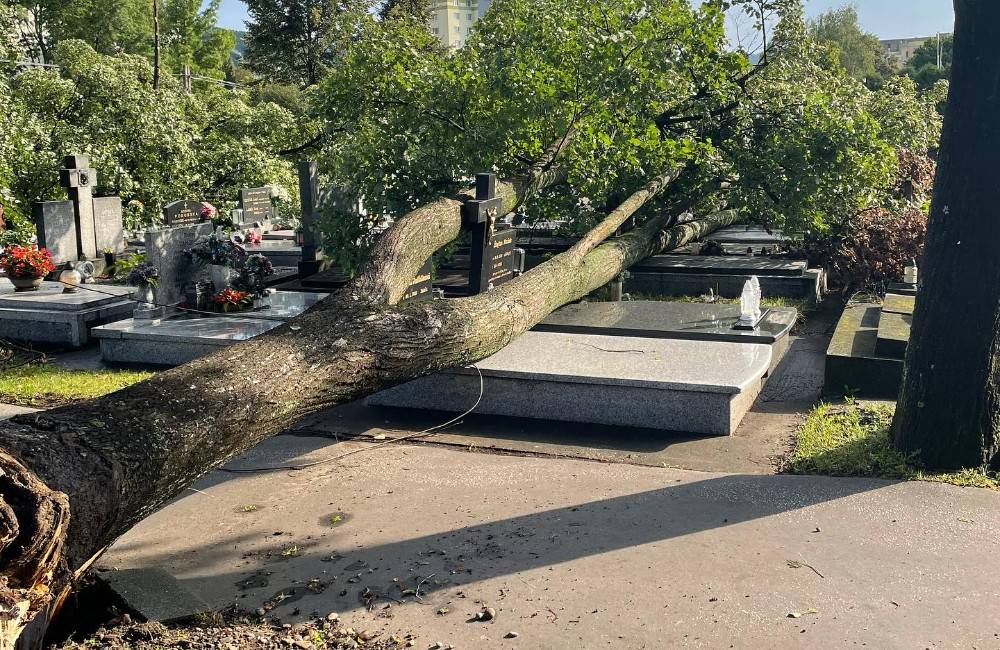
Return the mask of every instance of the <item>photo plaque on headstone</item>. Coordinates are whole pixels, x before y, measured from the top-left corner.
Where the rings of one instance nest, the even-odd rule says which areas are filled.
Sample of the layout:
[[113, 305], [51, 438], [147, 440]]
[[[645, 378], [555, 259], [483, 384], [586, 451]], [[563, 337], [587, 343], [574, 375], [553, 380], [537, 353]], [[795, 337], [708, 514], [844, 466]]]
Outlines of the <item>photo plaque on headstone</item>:
[[196, 224], [202, 222], [201, 211], [203, 206], [200, 202], [188, 200], [180, 200], [167, 204], [164, 208], [164, 217], [165, 225], [169, 226], [188, 225]]

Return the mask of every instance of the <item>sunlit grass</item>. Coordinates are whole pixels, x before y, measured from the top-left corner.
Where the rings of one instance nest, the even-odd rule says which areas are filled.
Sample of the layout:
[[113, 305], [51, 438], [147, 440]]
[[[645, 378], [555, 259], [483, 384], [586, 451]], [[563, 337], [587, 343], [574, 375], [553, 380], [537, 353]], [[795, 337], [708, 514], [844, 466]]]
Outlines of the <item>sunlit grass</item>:
[[85, 370], [71, 370], [48, 363], [31, 363], [8, 369], [0, 368], [0, 402], [12, 403], [31, 406], [45, 406], [53, 403], [66, 402], [97, 397], [122, 389], [152, 376], [152, 372], [144, 371], [103, 369]]
[[860, 405], [850, 401], [846, 406], [836, 407], [825, 404], [814, 409], [799, 432], [796, 447], [786, 468], [790, 473], [877, 477], [893, 479], [935, 481], [970, 487], [984, 487], [996, 490], [1000, 489], [1000, 475], [987, 469], [968, 469], [951, 473], [934, 473], [921, 470], [913, 457], [896, 449], [892, 441], [890, 428], [894, 407], [890, 405]]

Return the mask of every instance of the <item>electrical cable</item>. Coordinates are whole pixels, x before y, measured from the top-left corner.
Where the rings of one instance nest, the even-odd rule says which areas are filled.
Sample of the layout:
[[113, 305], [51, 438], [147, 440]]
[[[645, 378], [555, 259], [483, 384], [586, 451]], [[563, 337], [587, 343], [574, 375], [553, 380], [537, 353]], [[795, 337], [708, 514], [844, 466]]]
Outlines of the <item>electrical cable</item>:
[[365, 452], [394, 443], [417, 439], [429, 436], [447, 427], [457, 423], [463, 418], [472, 413], [480, 404], [484, 394], [484, 382], [482, 371], [474, 364], [470, 367], [477, 371], [479, 378], [479, 394], [474, 405], [462, 414], [442, 424], [421, 431], [396, 438], [312, 462], [295, 465], [271, 466], [248, 468], [219, 468], [219, 471], [235, 474], [249, 474], [282, 471], [301, 471], [340, 460], [346, 457]]

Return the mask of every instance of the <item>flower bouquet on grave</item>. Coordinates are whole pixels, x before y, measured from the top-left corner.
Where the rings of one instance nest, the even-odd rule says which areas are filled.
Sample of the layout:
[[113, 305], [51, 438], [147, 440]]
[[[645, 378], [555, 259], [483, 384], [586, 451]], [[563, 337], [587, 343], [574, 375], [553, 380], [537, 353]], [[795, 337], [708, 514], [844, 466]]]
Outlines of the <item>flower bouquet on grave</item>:
[[43, 280], [45, 276], [56, 269], [50, 253], [46, 248], [38, 249], [35, 245], [29, 246], [12, 246], [5, 248], [4, 252], [0, 254], [0, 264], [17, 291], [25, 291], [36, 290]]
[[266, 279], [275, 273], [271, 262], [266, 256], [259, 254], [253, 254], [246, 257], [239, 269], [239, 273], [234, 283], [237, 288], [250, 292], [256, 297], [260, 297], [266, 294]]
[[224, 313], [242, 311], [252, 308], [253, 304], [253, 296], [250, 292], [237, 290], [232, 288], [228, 288], [221, 291], [214, 296], [213, 301], [217, 310]]
[[246, 246], [253, 247], [259, 246], [263, 240], [263, 234], [256, 230], [250, 230], [245, 233], [244, 242]]
[[136, 309], [135, 317], [140, 317], [151, 311], [156, 309], [154, 290], [159, 284], [160, 277], [158, 268], [146, 260], [131, 268], [125, 277], [126, 283], [134, 288], [133, 297], [139, 304]]
[[243, 237], [236, 234], [227, 236], [223, 231], [215, 231], [206, 238], [196, 242], [194, 246], [184, 253], [195, 265], [208, 267], [210, 278], [217, 291], [229, 286], [232, 282], [236, 269], [241, 267], [247, 255], [246, 250], [242, 247]]

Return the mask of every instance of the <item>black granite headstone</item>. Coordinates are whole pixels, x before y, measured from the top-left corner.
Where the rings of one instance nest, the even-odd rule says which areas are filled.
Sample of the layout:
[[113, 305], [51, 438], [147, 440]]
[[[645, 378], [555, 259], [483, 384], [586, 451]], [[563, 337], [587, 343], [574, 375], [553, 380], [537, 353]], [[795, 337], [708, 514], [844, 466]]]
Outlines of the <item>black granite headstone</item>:
[[202, 222], [201, 211], [203, 206], [200, 202], [188, 200], [180, 200], [167, 204], [164, 208], [164, 218], [166, 226], [190, 225]]
[[239, 207], [243, 212], [243, 223], [263, 222], [272, 219], [274, 215], [274, 206], [271, 197], [271, 189], [267, 187], [259, 187], [257, 188], [245, 188], [240, 190]]
[[496, 197], [496, 178], [494, 174], [476, 174], [476, 199], [467, 201], [462, 208], [463, 226], [471, 232], [470, 253], [470, 268], [468, 290], [469, 295], [479, 294], [513, 277], [514, 246], [515, 234], [513, 230], [494, 232], [494, 224], [499, 217], [503, 206], [503, 199]]

